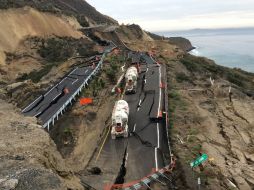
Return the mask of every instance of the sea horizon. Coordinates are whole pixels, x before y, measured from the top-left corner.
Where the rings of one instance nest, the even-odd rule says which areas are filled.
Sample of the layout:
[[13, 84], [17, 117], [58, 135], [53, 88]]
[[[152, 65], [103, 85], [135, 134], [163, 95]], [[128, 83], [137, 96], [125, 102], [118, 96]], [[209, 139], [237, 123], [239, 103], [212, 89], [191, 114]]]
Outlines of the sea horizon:
[[254, 28], [228, 28], [224, 29], [198, 29], [178, 31], [158, 32], [156, 33], [167, 37], [184, 37], [191, 41], [192, 45], [196, 48], [190, 52], [190, 54], [206, 57], [215, 61], [216, 64], [232, 68], [239, 68], [246, 71], [250, 72], [254, 72], [254, 56], [252, 51], [254, 48]]

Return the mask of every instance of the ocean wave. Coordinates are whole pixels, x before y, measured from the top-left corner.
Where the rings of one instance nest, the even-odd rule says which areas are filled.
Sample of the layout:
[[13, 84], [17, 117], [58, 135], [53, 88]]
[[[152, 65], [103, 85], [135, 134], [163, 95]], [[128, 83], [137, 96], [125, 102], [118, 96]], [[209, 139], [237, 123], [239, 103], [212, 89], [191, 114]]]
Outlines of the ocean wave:
[[191, 51], [189, 53], [196, 56], [200, 56], [201, 54], [198, 50], [197, 46], [196, 49], [194, 49]]

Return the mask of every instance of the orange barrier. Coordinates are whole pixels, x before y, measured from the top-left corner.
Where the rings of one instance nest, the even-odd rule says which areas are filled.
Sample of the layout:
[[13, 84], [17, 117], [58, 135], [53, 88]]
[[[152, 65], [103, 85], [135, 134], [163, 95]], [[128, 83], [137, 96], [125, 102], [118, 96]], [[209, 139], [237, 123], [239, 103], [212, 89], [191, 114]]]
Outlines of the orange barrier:
[[93, 99], [91, 98], [81, 98], [80, 100], [80, 104], [81, 106], [93, 103]]
[[164, 83], [160, 83], [160, 88], [165, 88], [165, 84]]
[[144, 181], [148, 181], [153, 182], [152, 175], [157, 174], [157, 176], [161, 176], [161, 174], [171, 174], [176, 165], [176, 159], [173, 157], [171, 164], [159, 170], [155, 170], [157, 169], [153, 168], [151, 174], [139, 180], [133, 181], [129, 183], [121, 184], [107, 184], [104, 186], [104, 190], [114, 190], [119, 189], [130, 188], [134, 186], [135, 185], [140, 184], [138, 185], [143, 186], [142, 181], [144, 184]]

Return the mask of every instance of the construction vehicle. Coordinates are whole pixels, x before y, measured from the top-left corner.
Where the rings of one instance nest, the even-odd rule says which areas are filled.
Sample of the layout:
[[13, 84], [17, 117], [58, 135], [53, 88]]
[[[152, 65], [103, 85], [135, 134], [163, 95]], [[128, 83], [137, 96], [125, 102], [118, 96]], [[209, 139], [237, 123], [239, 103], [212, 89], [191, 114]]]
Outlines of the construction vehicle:
[[128, 103], [124, 100], [120, 100], [115, 103], [112, 114], [112, 124], [111, 135], [112, 139], [116, 139], [116, 137], [121, 137], [119, 136], [128, 137], [128, 121], [129, 111], [129, 107]]
[[137, 83], [138, 73], [137, 68], [135, 66], [131, 66], [130, 69], [129, 67], [125, 75], [126, 85], [125, 94], [135, 94], [136, 92]]

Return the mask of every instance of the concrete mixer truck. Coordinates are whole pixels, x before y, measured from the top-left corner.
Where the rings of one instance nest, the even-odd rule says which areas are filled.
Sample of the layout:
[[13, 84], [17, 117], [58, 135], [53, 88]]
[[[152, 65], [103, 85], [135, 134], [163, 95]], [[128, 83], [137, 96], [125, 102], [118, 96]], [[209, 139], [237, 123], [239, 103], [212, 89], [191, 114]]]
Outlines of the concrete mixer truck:
[[112, 124], [111, 135], [112, 139], [116, 139], [116, 137], [121, 137], [119, 136], [128, 137], [128, 121], [129, 111], [129, 107], [127, 102], [123, 100], [120, 100], [115, 103], [112, 114]]
[[137, 68], [135, 66], [131, 66], [130, 69], [129, 67], [125, 75], [126, 85], [126, 89], [125, 94], [135, 94], [136, 92], [137, 83], [138, 73]]

